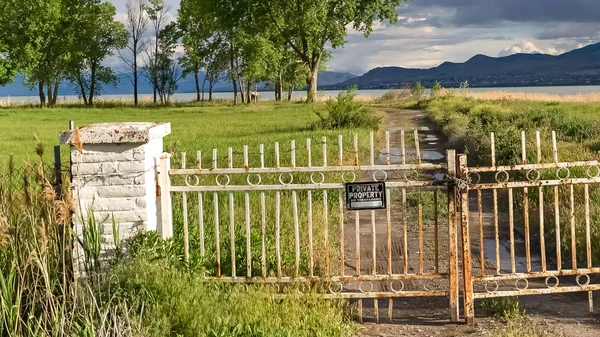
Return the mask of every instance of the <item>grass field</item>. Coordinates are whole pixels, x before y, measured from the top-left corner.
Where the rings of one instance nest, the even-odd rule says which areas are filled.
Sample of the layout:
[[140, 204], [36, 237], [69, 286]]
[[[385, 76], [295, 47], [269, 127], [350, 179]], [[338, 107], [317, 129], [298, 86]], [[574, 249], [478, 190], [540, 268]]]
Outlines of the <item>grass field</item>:
[[[69, 120], [75, 120], [76, 127], [101, 122], [172, 122], [172, 134], [165, 139], [165, 149], [174, 153], [187, 152], [195, 157], [196, 150], [201, 150], [208, 156], [213, 148], [218, 149], [220, 154], [226, 155], [228, 146], [234, 147], [236, 151], [241, 151], [244, 144], [256, 150], [259, 144], [272, 144], [277, 141], [288, 147], [293, 138], [303, 147], [306, 138], [320, 139], [322, 135], [337, 139], [338, 132], [310, 130], [309, 124], [318, 119], [313, 111], [324, 108], [322, 104], [308, 105], [297, 103], [271, 103], [234, 107], [225, 103], [214, 105], [193, 105], [173, 107], [156, 107], [138, 108], [126, 107], [86, 109], [73, 107], [52, 109], [10, 108], [0, 109], [0, 171], [7, 166], [10, 154], [14, 155], [16, 166], [20, 165], [27, 160], [36, 158], [35, 147], [37, 142], [34, 137], [35, 132], [45, 147], [45, 160], [52, 161], [52, 146], [57, 145], [59, 132], [68, 129]], [[354, 132], [345, 129], [342, 134], [350, 138]], [[368, 143], [364, 136], [368, 132], [363, 130], [360, 137]], [[298, 161], [303, 160], [303, 154], [298, 152]], [[62, 157], [67, 158], [68, 152], [66, 147]]]

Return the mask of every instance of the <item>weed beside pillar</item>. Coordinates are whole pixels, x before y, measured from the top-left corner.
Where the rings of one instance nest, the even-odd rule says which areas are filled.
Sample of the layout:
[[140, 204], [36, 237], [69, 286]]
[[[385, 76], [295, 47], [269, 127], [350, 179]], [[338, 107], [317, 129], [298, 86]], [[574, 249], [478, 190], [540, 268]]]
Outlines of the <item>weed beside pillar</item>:
[[63, 132], [60, 136], [61, 143], [70, 145], [72, 189], [76, 212], [73, 216], [73, 230], [78, 239], [75, 243], [74, 266], [76, 274], [87, 273], [99, 270], [101, 262], [110, 256], [115, 245], [119, 245], [126, 239], [146, 231], [161, 230], [161, 205], [158, 174], [160, 167], [160, 160], [163, 153], [163, 138], [171, 133], [170, 123], [102, 123], [87, 126]]

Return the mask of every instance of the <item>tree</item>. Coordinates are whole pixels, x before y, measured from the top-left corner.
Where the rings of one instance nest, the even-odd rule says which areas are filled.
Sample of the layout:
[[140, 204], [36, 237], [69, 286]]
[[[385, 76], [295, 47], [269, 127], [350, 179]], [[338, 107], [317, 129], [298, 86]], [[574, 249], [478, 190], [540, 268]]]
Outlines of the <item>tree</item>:
[[[197, 96], [197, 101], [203, 100], [204, 86], [203, 82], [202, 91], [200, 87], [199, 72], [203, 69], [208, 68], [208, 64], [216, 52], [222, 53], [223, 51], [215, 41], [222, 43], [222, 39], [216, 30], [217, 26], [217, 22], [215, 17], [211, 11], [206, 0], [182, 0], [180, 6], [178, 22], [181, 31], [183, 44], [185, 51], [185, 55], [179, 60], [184, 69], [184, 75], [193, 74], [194, 76]], [[221, 72], [226, 69], [222, 67], [218, 70]], [[208, 79], [205, 75], [204, 82]], [[218, 52], [215, 48], [219, 48]]]
[[123, 23], [113, 20], [117, 10], [110, 2], [102, 3], [95, 0], [83, 0], [87, 2], [80, 10], [80, 21], [74, 34], [75, 40], [83, 42], [74, 45], [71, 55], [70, 66], [68, 70], [67, 77], [76, 84], [76, 88], [86, 105], [92, 105], [94, 101], [94, 96], [101, 93], [102, 83], [116, 85], [118, 80], [112, 69], [101, 64], [106, 57], [113, 55], [114, 51], [125, 47], [128, 39], [128, 33]]
[[72, 15], [77, 11], [68, 9], [77, 8], [78, 4], [75, 0], [2, 0], [2, 16], [0, 23], [5, 49], [3, 65], [9, 65], [13, 73], [17, 69], [24, 74], [24, 83], [31, 88], [37, 86], [40, 99], [40, 105], [45, 106], [47, 99], [49, 105], [55, 104], [58, 93], [58, 88], [67, 65], [73, 43], [72, 34], [72, 28], [76, 21]]
[[416, 82], [414, 86], [411, 89], [411, 93], [414, 97], [418, 98], [421, 98], [425, 90], [425, 87], [420, 83], [422, 82]]
[[432, 86], [431, 91], [430, 93], [431, 97], [437, 97], [441, 92], [443, 88], [440, 82], [436, 80], [433, 87]]
[[143, 9], [147, 14], [152, 27], [155, 41], [154, 42], [154, 47], [151, 51], [147, 52], [147, 64], [146, 68], [150, 71], [147, 74], [153, 87], [153, 102], [157, 104], [158, 82], [157, 74], [153, 68], [159, 65], [159, 51], [161, 32], [167, 24], [168, 19], [167, 15], [172, 8], [166, 4], [164, 0], [148, 0], [148, 4], [143, 4]]
[[8, 11], [11, 10], [8, 1], [0, 0], [0, 13], [2, 13], [3, 17], [0, 21], [0, 86], [5, 85], [13, 81], [19, 69], [15, 61], [11, 58], [11, 54], [10, 52], [11, 48], [10, 44], [11, 40], [11, 31], [7, 25], [6, 27], [6, 19], [4, 19], [12, 14]]
[[318, 74], [321, 62], [326, 54], [325, 45], [330, 44], [334, 49], [344, 45], [348, 26], [351, 25], [355, 29], [363, 32], [365, 37], [369, 36], [373, 29], [373, 21], [388, 19], [392, 24], [397, 22], [398, 18], [396, 7], [409, 0], [364, 0], [360, 1], [344, 0], [259, 0], [257, 4], [259, 11], [257, 15], [263, 16], [272, 23], [273, 29], [283, 38], [286, 43], [308, 67], [306, 79], [307, 89], [307, 102], [313, 102], [316, 96], [318, 81]]
[[206, 67], [205, 80], [209, 82], [209, 101], [212, 101], [212, 98], [214, 87], [218, 82], [227, 78], [227, 74], [226, 74], [229, 64], [229, 47], [222, 41], [222, 37], [217, 35], [213, 37], [208, 46], [211, 51], [210, 53], [206, 55], [204, 62]]
[[149, 59], [148, 67], [147, 71], [152, 84], [154, 84], [161, 103], [169, 103], [171, 97], [178, 87], [177, 83], [182, 77], [182, 73], [178, 64], [174, 58], [175, 50], [178, 45], [178, 41], [180, 37], [180, 33], [175, 22], [172, 22], [164, 27], [159, 35], [157, 52], [154, 57]]
[[127, 16], [126, 27], [129, 34], [129, 39], [125, 50], [119, 50], [119, 57], [125, 66], [127, 76], [133, 85], [134, 93], [134, 104], [137, 106], [139, 102], [138, 96], [139, 70], [139, 59], [141, 54], [147, 47], [150, 41], [147, 35], [148, 31], [149, 19], [144, 10], [141, 0], [128, 0], [127, 5]]

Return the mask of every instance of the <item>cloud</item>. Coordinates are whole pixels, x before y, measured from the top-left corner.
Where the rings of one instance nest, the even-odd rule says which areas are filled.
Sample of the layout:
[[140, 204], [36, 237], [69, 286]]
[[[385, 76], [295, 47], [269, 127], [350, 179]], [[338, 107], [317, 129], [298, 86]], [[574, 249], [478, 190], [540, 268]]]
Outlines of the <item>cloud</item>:
[[[348, 71], [359, 74], [378, 66], [427, 67], [436, 66], [445, 61], [464, 62], [476, 54], [483, 54], [491, 56], [536, 52], [554, 54], [572, 50], [600, 40], [600, 27], [597, 23], [597, 19], [600, 15], [600, 0], [413, 0], [397, 9], [398, 21], [396, 25], [392, 25], [387, 21], [374, 23], [373, 32], [369, 38], [365, 39], [362, 33], [348, 29], [347, 43], [344, 48], [333, 50], [333, 59], [329, 61], [328, 68], [335, 71]], [[117, 19], [124, 19], [126, 0], [110, 0], [118, 9]], [[176, 17], [180, 0], [166, 0], [172, 7], [171, 16]]]
[[527, 41], [521, 41], [520, 43], [512, 45], [512, 46], [499, 52], [498, 56], [502, 57], [520, 53], [531, 54], [536, 53], [545, 54], [556, 55], [560, 54], [564, 52], [564, 50], [559, 50], [554, 47], [544, 48], [539, 48], [535, 46], [533, 42]]
[[570, 39], [577, 38], [598, 39], [600, 36], [600, 26], [596, 23], [583, 23], [563, 22], [547, 27], [540, 33], [535, 36], [539, 39]]
[[444, 11], [446, 19], [441, 21], [456, 26], [464, 26], [475, 25], [487, 27], [509, 22], [547, 24], [549, 22], [596, 22], [600, 12], [600, 7], [597, 0], [573, 0], [569, 1], [559, 0], [468, 0], [421, 0], [413, 2], [406, 6], [405, 11], [412, 15], [423, 11], [440, 10]]

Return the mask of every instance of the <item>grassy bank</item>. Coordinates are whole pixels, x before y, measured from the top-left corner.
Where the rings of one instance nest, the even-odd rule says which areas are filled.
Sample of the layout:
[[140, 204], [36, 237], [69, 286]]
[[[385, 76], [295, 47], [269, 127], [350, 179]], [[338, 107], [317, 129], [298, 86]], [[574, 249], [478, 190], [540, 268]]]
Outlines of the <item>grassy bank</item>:
[[[173, 153], [186, 152], [194, 156], [197, 150], [203, 150], [208, 162], [213, 148], [218, 149], [220, 154], [226, 155], [228, 146], [232, 146], [237, 151], [241, 151], [243, 145], [249, 145], [252, 150], [258, 149], [258, 144], [272, 144], [277, 141], [288, 147], [291, 139], [296, 139], [300, 146], [304, 146], [305, 139], [309, 137], [320, 140], [322, 135], [337, 139], [338, 131], [312, 131], [309, 125], [319, 119], [314, 112], [325, 110], [325, 105], [320, 103], [312, 105], [297, 103], [284, 103], [268, 102], [250, 105], [232, 106], [225, 102], [213, 104], [194, 104], [166, 107], [148, 106], [140, 108], [134, 108], [130, 106], [110, 106], [94, 108], [68, 107], [49, 109], [27, 108], [12, 108], [0, 109], [0, 171], [7, 166], [10, 154], [14, 155], [17, 167], [29, 158], [36, 158], [35, 150], [36, 142], [34, 132], [46, 147], [45, 159], [51, 162], [52, 156], [50, 146], [57, 145], [59, 132], [68, 129], [69, 120], [74, 120], [77, 126], [103, 122], [172, 122], [172, 134], [165, 139], [165, 148]], [[353, 135], [353, 130], [341, 130], [344, 136], [349, 137]], [[298, 152], [298, 161], [305, 160], [305, 155]], [[363, 139], [366, 132], [360, 130]], [[351, 147], [351, 140], [346, 144]], [[68, 151], [63, 151], [66, 156]]]

